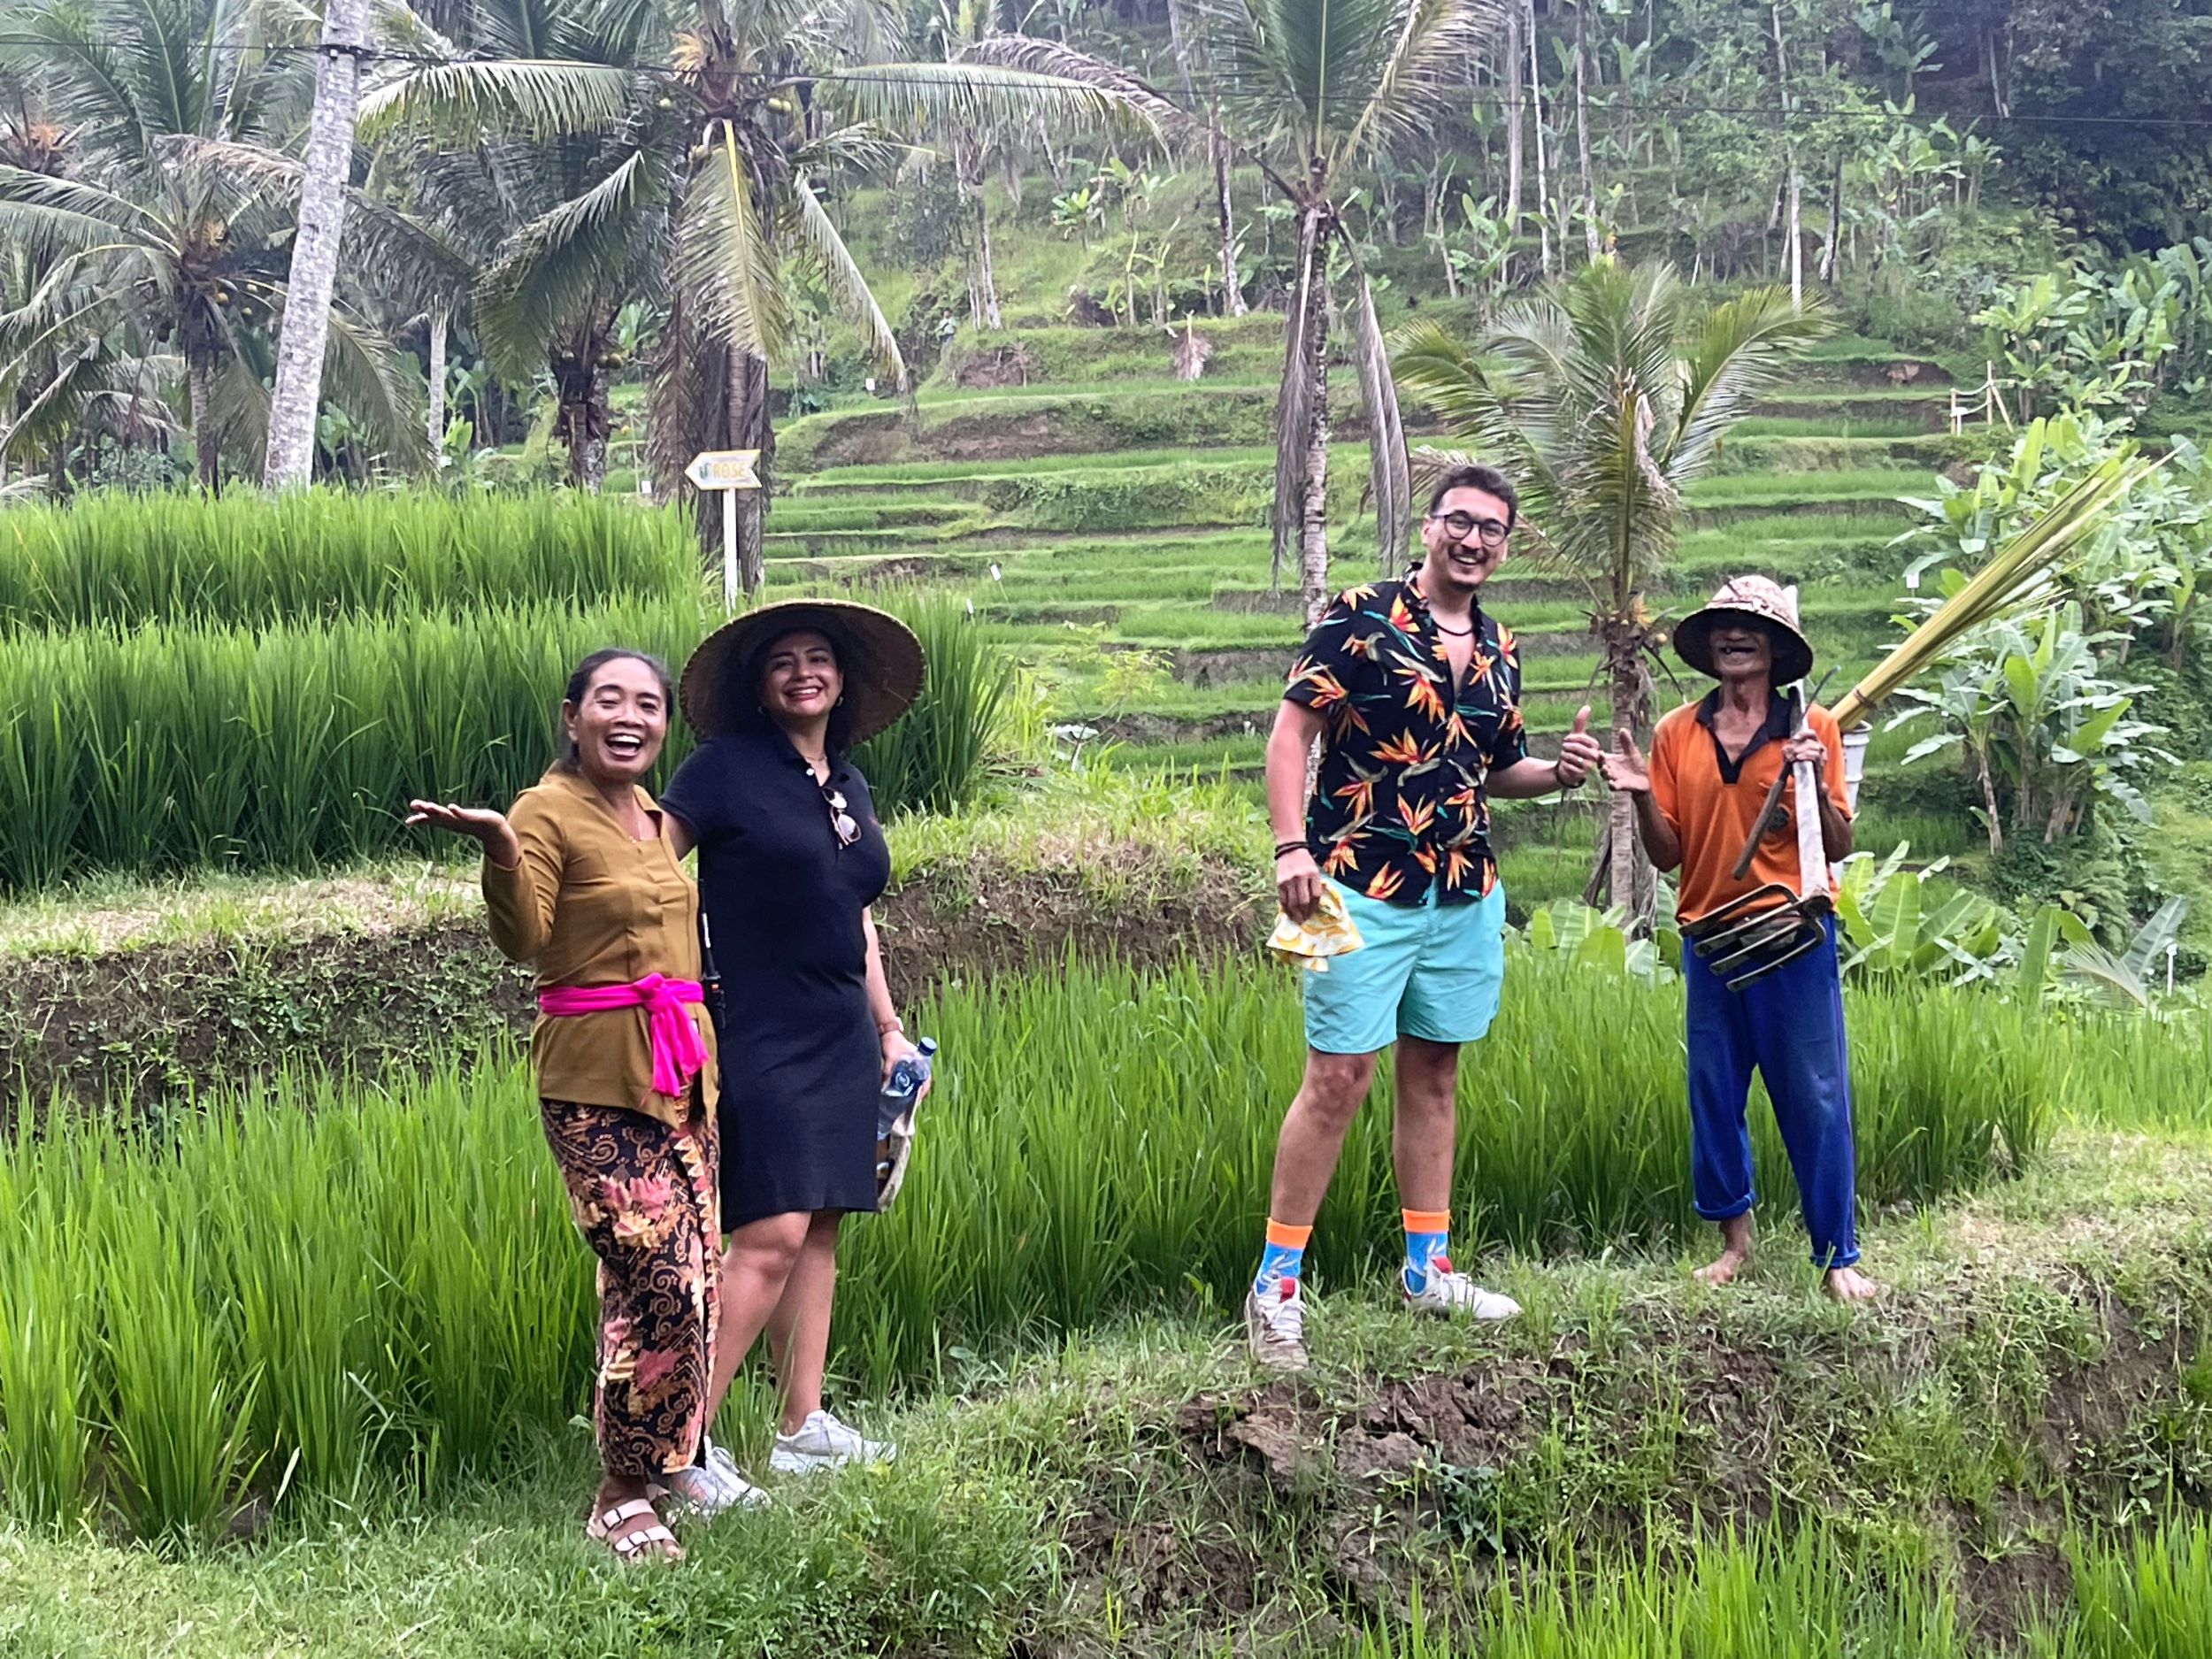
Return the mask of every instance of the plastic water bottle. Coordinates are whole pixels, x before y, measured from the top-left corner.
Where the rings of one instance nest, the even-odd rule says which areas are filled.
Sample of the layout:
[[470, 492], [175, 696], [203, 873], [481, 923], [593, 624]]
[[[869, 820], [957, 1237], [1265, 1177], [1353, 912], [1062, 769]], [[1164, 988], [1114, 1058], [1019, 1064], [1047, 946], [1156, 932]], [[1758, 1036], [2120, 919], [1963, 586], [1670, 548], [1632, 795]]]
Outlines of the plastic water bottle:
[[879, 1115], [879, 1139], [887, 1139], [902, 1116], [910, 1111], [921, 1089], [931, 1076], [933, 1057], [939, 1047], [933, 1039], [924, 1037], [916, 1043], [917, 1054], [902, 1058], [895, 1066], [880, 1097]]

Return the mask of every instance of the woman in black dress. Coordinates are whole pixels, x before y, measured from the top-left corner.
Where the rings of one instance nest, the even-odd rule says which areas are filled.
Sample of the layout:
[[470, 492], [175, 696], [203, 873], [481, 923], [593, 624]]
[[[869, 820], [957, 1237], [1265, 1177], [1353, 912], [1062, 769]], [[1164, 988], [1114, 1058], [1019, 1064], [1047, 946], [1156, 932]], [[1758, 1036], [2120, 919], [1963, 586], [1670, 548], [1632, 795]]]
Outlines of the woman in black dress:
[[[727, 624], [698, 648], [682, 676], [683, 710], [702, 740], [661, 795], [680, 846], [699, 847], [699, 889], [724, 989], [721, 1209], [728, 1242], [723, 1267], [721, 1324], [709, 1400], [710, 1424], [740, 1362], [765, 1329], [781, 1376], [784, 1408], [771, 1467], [789, 1474], [889, 1457], [892, 1447], [867, 1440], [824, 1409], [821, 1400], [840, 1225], [844, 1213], [876, 1210], [877, 1101], [894, 1065], [915, 1053], [893, 1006], [870, 909], [889, 882], [890, 858], [865, 781], [845, 757], [850, 745], [891, 725], [918, 694], [924, 669], [919, 642], [901, 622], [869, 606], [803, 600], [764, 607]], [[709, 1448], [710, 1467], [730, 1462], [720, 1448]]]

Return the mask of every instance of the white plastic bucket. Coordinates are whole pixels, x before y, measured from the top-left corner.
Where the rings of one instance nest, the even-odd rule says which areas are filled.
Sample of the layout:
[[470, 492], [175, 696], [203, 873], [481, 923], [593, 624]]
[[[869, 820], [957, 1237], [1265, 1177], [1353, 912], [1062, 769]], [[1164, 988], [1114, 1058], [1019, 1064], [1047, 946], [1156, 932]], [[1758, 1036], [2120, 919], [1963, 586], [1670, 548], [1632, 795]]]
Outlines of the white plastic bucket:
[[1872, 732], [1871, 723], [1862, 723], [1841, 733], [1847, 799], [1855, 814], [1868, 748]]

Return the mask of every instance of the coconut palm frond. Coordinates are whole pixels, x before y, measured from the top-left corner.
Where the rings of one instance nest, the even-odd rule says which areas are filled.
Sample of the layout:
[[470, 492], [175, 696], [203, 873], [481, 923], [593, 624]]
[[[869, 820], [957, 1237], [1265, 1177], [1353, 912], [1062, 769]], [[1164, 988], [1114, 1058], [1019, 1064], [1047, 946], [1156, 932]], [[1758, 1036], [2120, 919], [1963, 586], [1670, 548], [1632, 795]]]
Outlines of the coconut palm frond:
[[792, 185], [793, 215], [795, 235], [807, 251], [834, 304], [864, 330], [877, 364], [894, 377], [900, 390], [906, 388], [906, 367], [895, 335], [851, 253], [805, 179], [797, 176]]
[[372, 9], [375, 37], [381, 50], [412, 58], [452, 58], [461, 55], [455, 42], [423, 19], [405, 0], [374, 0]]
[[1669, 457], [1670, 470], [1683, 482], [1709, 465], [1726, 430], [1747, 413], [1803, 349], [1831, 334], [1834, 326], [1832, 311], [1824, 297], [1809, 292], [1802, 307], [1793, 303], [1786, 290], [1777, 286], [1754, 288], [1708, 312], [1685, 353], [1680, 415]]
[[1044, 116], [1067, 125], [1120, 127], [1156, 137], [1162, 127], [1146, 104], [1082, 77], [1055, 74], [983, 61], [921, 62], [864, 66], [816, 76], [817, 89], [863, 119], [910, 127], [1003, 120], [1024, 121]]
[[411, 361], [370, 325], [342, 308], [334, 307], [330, 317], [324, 397], [361, 422], [403, 471], [419, 472], [426, 469], [431, 457], [422, 415], [423, 400], [418, 376], [410, 371]]
[[1386, 346], [1375, 310], [1371, 287], [1364, 269], [1356, 271], [1354, 352], [1369, 428], [1371, 456], [1371, 491], [1377, 509], [1379, 568], [1384, 576], [1393, 575], [1405, 554], [1411, 527], [1410, 477], [1402, 424]]
[[401, 127], [425, 131], [449, 142], [473, 143], [487, 134], [541, 139], [614, 131], [629, 120], [636, 102], [636, 77], [628, 70], [603, 64], [566, 61], [506, 59], [419, 66], [362, 95], [357, 129], [361, 142], [371, 142]]
[[1482, 413], [1495, 398], [1483, 362], [1459, 337], [1430, 319], [1422, 318], [1401, 326], [1387, 336], [1393, 372], [1400, 389], [1424, 406], [1453, 432], [1473, 432]]
[[257, 477], [265, 465], [270, 397], [270, 391], [259, 375], [237, 356], [227, 356], [214, 373], [210, 386], [208, 417], [223, 449], [248, 475]]
[[1400, 7], [1400, 22], [1376, 73], [1363, 108], [1345, 134], [1340, 150], [1348, 160], [1369, 160], [1395, 144], [1430, 132], [1434, 117], [1471, 87], [1484, 50], [1503, 27], [1502, 8], [1476, 0], [1412, 0]]
[[725, 122], [710, 141], [713, 152], [700, 167], [686, 196], [675, 255], [678, 283], [693, 299], [696, 325], [704, 336], [770, 362], [780, 358], [792, 334], [792, 311], [777, 252], [760, 210], [758, 183], [730, 125]]
[[165, 228], [155, 216], [119, 195], [97, 185], [31, 173], [12, 165], [0, 165], [0, 241], [21, 244], [42, 257], [50, 257], [119, 249], [158, 250], [168, 246]]
[[1293, 142], [1302, 154], [1340, 154], [1343, 139], [1358, 127], [1382, 75], [1409, 0], [1210, 0], [1200, 9], [1201, 31], [1223, 110], [1233, 128], [1268, 130]]
[[647, 154], [633, 150], [587, 192], [556, 207], [516, 232], [482, 280], [476, 310], [487, 347], [508, 372], [519, 375], [530, 373], [544, 344], [580, 308], [616, 287], [631, 265], [664, 192]]
[[795, 148], [790, 155], [795, 171], [819, 179], [844, 168], [868, 176], [888, 176], [911, 157], [933, 153], [902, 142], [892, 133], [873, 122], [862, 122], [833, 128]]
[[[964, 65], [997, 66], [1028, 72], [1053, 84], [1085, 86], [1141, 117], [1161, 134], [1179, 140], [1203, 138], [1205, 123], [1128, 69], [1054, 41], [1019, 35], [989, 36], [962, 50], [959, 62]], [[1056, 113], [1054, 107], [1045, 107], [1043, 113]]]
[[121, 44], [88, 10], [56, 6], [9, 13], [5, 44], [0, 44], [0, 65], [41, 85], [53, 117], [75, 131], [78, 142], [92, 153], [114, 157], [128, 164], [150, 168], [156, 128], [148, 124], [118, 52]]

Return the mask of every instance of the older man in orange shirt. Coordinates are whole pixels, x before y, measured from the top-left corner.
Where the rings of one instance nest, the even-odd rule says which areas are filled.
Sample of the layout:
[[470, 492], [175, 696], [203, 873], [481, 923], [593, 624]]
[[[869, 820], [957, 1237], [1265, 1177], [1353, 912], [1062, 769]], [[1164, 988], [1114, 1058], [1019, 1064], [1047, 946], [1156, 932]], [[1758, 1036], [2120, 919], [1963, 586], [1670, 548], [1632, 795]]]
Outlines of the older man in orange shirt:
[[[1676, 649], [1688, 664], [1720, 682], [1703, 700], [1674, 710], [1658, 723], [1648, 764], [1625, 731], [1602, 764], [1609, 787], [1633, 796], [1641, 841], [1660, 870], [1679, 870], [1678, 915], [1686, 933], [1723, 907], [1770, 884], [1798, 888], [1795, 784], [1786, 774], [1799, 761], [1815, 765], [1824, 781], [1816, 801], [1824, 852], [1832, 862], [1851, 850], [1852, 829], [1839, 726], [1828, 710], [1811, 707], [1793, 734], [1791, 703], [1779, 688], [1810, 673], [1814, 651], [1799, 626], [1793, 593], [1762, 577], [1732, 580], [1675, 632]], [[1721, 1225], [1724, 1250], [1698, 1277], [1724, 1286], [1741, 1270], [1752, 1249], [1753, 1167], [1746, 1115], [1750, 1077], [1755, 1067], [1767, 1087], [1797, 1180], [1814, 1260], [1830, 1295], [1847, 1303], [1870, 1300], [1879, 1288], [1856, 1269], [1855, 1152], [1834, 918], [1826, 918], [1818, 946], [1739, 989], [1731, 989], [1694, 949], [1685, 951], [1694, 1193], [1699, 1215]], [[1766, 824], [1759, 822], [1778, 775], [1786, 778], [1778, 805]], [[1745, 875], [1734, 869], [1755, 827], [1759, 838]]]

